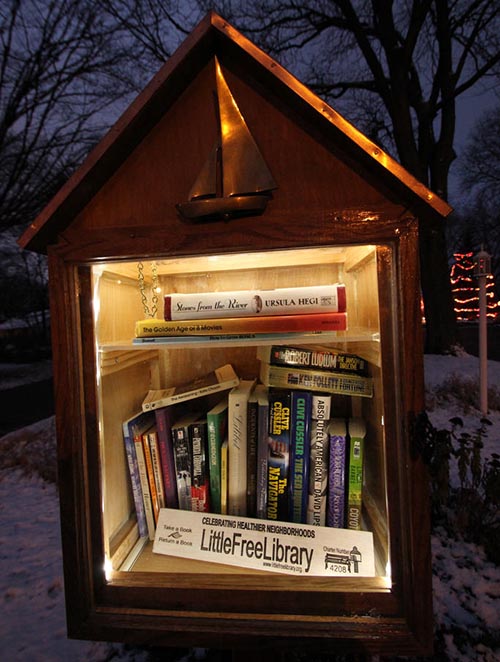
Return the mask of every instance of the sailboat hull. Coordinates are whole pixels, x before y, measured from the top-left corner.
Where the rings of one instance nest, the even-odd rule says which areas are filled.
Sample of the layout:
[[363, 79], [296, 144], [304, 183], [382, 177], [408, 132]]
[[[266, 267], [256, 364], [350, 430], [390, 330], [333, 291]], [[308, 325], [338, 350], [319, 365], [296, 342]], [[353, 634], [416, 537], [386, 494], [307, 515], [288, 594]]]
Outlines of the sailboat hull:
[[270, 198], [270, 195], [251, 194], [253, 195], [238, 195], [227, 197], [219, 197], [189, 200], [190, 201], [176, 205], [179, 212], [184, 218], [195, 220], [213, 220], [234, 218], [240, 216], [259, 214], [264, 211]]

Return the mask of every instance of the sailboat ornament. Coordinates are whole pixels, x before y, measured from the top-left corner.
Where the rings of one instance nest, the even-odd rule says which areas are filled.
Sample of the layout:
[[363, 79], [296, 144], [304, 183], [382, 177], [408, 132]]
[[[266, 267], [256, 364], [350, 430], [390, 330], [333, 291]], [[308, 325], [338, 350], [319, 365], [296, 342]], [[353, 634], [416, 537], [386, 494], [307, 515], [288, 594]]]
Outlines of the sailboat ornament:
[[216, 83], [215, 102], [218, 127], [218, 133], [215, 145], [191, 189], [187, 201], [176, 205], [179, 212], [184, 218], [191, 220], [228, 219], [262, 213], [277, 186], [251, 134], [222, 73], [218, 60], [215, 57], [215, 71]]

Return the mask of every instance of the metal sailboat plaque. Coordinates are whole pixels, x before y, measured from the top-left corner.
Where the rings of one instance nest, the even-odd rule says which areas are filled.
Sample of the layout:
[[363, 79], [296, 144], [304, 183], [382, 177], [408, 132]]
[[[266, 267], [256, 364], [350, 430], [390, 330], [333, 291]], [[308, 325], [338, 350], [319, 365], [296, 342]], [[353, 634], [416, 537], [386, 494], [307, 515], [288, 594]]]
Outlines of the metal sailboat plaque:
[[215, 102], [218, 128], [216, 143], [190, 191], [187, 202], [176, 205], [179, 212], [184, 218], [192, 220], [226, 219], [262, 213], [271, 197], [271, 193], [277, 186], [254, 140], [223, 76], [219, 63], [215, 57], [215, 73], [216, 81]]

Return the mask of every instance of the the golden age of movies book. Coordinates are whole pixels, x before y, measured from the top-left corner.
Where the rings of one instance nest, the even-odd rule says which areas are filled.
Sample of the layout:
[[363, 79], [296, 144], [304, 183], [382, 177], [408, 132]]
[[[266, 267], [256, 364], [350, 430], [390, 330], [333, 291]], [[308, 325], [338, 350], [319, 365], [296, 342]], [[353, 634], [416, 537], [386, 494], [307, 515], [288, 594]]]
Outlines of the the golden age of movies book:
[[188, 320], [165, 321], [152, 319], [137, 321], [135, 325], [135, 334], [137, 338], [144, 338], [192, 336], [214, 336], [259, 333], [315, 332], [334, 331], [345, 331], [347, 327], [347, 312], [322, 312], [309, 314], [270, 315], [263, 317], [229, 317]]
[[375, 577], [373, 537], [371, 532], [321, 527], [285, 522], [183, 511], [171, 509], [161, 509], [153, 549], [154, 553], [234, 566], [297, 576], [352, 577]]
[[172, 293], [164, 296], [164, 320], [188, 320], [227, 317], [248, 317], [274, 315], [301, 314], [324, 312], [346, 312], [346, 293], [344, 284], [337, 283], [333, 284], [268, 289], [191, 293]]
[[164, 389], [154, 390], [150, 390], [143, 401], [142, 406], [143, 411], [147, 411], [208, 395], [221, 391], [228, 390], [239, 384], [239, 379], [233, 368], [230, 364], [226, 364], [188, 383]]

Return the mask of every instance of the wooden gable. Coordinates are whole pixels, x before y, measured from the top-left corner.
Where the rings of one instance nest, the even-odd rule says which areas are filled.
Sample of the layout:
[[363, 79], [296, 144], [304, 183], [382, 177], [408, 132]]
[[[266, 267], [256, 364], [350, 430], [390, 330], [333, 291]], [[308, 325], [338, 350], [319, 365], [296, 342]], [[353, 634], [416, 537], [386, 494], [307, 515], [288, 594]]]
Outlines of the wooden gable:
[[[294, 246], [293, 227], [306, 225], [314, 217], [331, 233], [346, 219], [359, 219], [361, 235], [366, 222], [382, 217], [398, 218], [409, 210], [413, 215], [446, 216], [451, 209], [325, 103], [217, 15], [210, 13], [197, 27], [19, 240], [22, 247], [42, 251], [56, 242], [81, 259], [143, 255], [170, 250], [174, 240], [177, 247], [194, 242], [200, 233], [199, 225], [185, 222], [177, 212], [176, 205], [187, 200], [188, 193], [215, 140], [217, 128], [213, 97], [216, 57], [238, 106], [278, 186], [264, 214], [236, 221], [243, 236], [259, 224], [270, 236], [286, 217], [290, 219], [290, 245]], [[204, 224], [203, 233], [222, 233], [225, 223]]]

